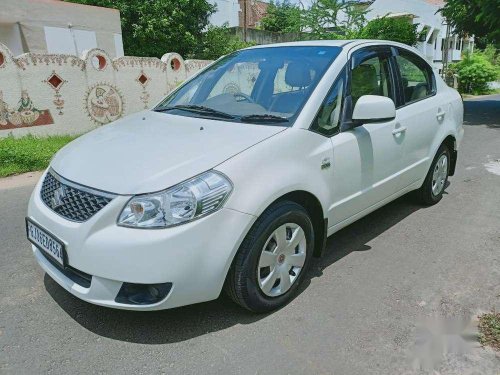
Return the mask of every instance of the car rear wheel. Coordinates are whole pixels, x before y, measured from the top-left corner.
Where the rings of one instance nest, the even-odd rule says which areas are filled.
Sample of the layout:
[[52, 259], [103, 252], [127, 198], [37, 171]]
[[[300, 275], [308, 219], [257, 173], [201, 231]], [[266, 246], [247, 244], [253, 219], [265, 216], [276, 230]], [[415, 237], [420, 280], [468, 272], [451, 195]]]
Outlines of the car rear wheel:
[[298, 287], [306, 272], [312, 256], [314, 243], [314, 233], [311, 220], [303, 207], [293, 202], [283, 201], [275, 204], [268, 208], [255, 223], [241, 245], [236, 255], [226, 280], [225, 289], [227, 293], [236, 303], [249, 310], [256, 312], [266, 312], [282, 307], [294, 297]]
[[441, 200], [447, 184], [449, 174], [451, 157], [450, 151], [444, 143], [440, 147], [433, 161], [423, 184], [417, 192], [417, 196], [420, 202], [426, 205], [432, 205], [437, 203]]

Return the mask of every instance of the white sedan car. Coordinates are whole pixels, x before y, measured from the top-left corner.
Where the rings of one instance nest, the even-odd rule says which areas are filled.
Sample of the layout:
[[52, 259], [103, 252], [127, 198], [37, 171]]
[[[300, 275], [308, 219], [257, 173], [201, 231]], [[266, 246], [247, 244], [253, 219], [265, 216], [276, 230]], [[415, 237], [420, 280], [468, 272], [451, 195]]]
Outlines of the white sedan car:
[[51, 278], [78, 298], [98, 305], [133, 310], [159, 310], [216, 299], [224, 289], [235, 302], [252, 311], [263, 312], [279, 308], [291, 300], [305, 276], [312, 257], [321, 255], [326, 237], [411, 190], [425, 206], [440, 202], [449, 176], [454, 174], [458, 147], [463, 135], [463, 104], [459, 93], [448, 87], [414, 48], [389, 41], [315, 41], [262, 46], [238, 51], [218, 60], [179, 87], [152, 110], [134, 114], [78, 138], [58, 152], [32, 194], [26, 219], [27, 233], [36, 260]]

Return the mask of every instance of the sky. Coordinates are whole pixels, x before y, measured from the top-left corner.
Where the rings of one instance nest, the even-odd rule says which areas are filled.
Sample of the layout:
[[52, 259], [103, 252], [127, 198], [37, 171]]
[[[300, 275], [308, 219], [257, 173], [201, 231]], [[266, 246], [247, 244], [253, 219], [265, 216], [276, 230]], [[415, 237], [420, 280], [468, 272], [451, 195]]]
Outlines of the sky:
[[297, 4], [301, 3], [306, 7], [310, 6], [312, 1], [313, 0], [290, 0], [291, 3], [295, 3]]

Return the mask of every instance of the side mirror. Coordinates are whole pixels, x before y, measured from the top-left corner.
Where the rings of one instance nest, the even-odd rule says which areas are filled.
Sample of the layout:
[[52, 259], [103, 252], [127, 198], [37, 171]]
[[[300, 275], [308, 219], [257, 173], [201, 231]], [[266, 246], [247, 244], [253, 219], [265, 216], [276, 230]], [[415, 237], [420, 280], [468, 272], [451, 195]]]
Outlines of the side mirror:
[[360, 97], [356, 103], [353, 111], [352, 120], [355, 126], [359, 126], [366, 123], [390, 121], [396, 117], [396, 111], [394, 101], [388, 97], [373, 95], [365, 95]]

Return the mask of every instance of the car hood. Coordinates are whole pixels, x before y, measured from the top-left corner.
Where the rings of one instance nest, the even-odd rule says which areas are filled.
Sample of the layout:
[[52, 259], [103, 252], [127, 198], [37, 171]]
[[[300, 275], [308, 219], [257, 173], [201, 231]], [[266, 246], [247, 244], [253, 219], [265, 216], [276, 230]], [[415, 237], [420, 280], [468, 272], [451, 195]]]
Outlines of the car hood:
[[66, 146], [57, 153], [51, 164], [52, 168], [63, 177], [77, 183], [98, 189], [119, 194], [138, 194], [162, 190], [212, 168], [242, 151], [286, 129], [279, 126], [269, 126], [228, 122], [172, 115], [148, 111], [132, 115], [100, 128], [80, 137]]

